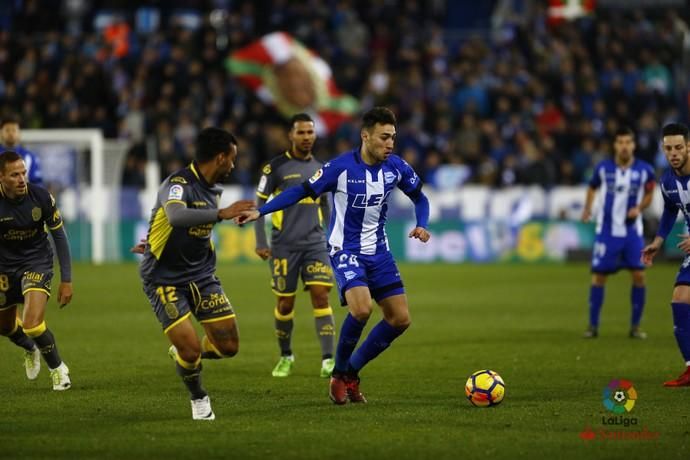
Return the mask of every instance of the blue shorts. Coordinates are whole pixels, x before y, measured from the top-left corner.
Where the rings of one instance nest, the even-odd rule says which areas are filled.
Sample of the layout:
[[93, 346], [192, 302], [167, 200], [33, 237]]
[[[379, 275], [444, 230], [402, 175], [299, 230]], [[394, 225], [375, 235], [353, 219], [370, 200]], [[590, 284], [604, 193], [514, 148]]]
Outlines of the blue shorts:
[[347, 250], [341, 250], [331, 255], [330, 258], [339, 292], [342, 306], [347, 305], [345, 298], [345, 291], [357, 286], [364, 286], [368, 287], [373, 298], [378, 302], [383, 299], [395, 295], [404, 294], [404, 288], [400, 274], [395, 262], [390, 252], [374, 255], [366, 255], [354, 253]]
[[632, 233], [625, 237], [603, 237], [599, 234], [596, 238], [592, 253], [591, 273], [610, 274], [617, 272], [619, 269], [638, 270], [643, 270], [644, 266], [641, 261], [641, 252], [644, 246], [644, 241], [642, 237]]
[[676, 279], [675, 286], [682, 285], [686, 285], [690, 286], [690, 255], [686, 255], [679, 269]]

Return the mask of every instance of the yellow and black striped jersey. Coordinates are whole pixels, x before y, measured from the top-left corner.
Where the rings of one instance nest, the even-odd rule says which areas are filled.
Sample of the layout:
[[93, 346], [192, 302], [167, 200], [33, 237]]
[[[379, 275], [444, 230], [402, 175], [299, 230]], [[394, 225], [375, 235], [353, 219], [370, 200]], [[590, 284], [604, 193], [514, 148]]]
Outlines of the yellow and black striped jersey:
[[27, 184], [27, 194], [17, 199], [9, 199], [0, 185], [0, 272], [15, 270], [21, 266], [45, 266], [52, 269], [53, 263], [53, 251], [47, 237], [47, 229], [56, 230], [63, 226], [63, 221], [53, 197], [47, 190], [40, 186], [32, 184]]
[[196, 162], [174, 173], [164, 180], [159, 189], [156, 202], [151, 212], [146, 248], [140, 269], [141, 278], [148, 282], [171, 285], [184, 284], [214, 274], [216, 266], [216, 257], [211, 237], [213, 227], [217, 222], [217, 213], [208, 213], [209, 217], [205, 223], [183, 226], [172, 226], [165, 208], [174, 203], [183, 204], [187, 209], [210, 210], [217, 210], [222, 190], [213, 184], [209, 184], [199, 172]]

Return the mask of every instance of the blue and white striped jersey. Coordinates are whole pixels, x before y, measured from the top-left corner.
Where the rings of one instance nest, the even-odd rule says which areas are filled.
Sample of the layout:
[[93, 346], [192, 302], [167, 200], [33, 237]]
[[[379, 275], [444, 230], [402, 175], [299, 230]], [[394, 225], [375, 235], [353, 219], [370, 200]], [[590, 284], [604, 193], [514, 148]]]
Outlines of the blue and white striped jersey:
[[641, 215], [631, 220], [627, 218], [627, 214], [630, 209], [640, 204], [646, 190], [654, 186], [655, 179], [653, 166], [636, 158], [630, 167], [624, 169], [616, 165], [613, 159], [608, 159], [601, 162], [596, 166], [589, 184], [592, 188], [601, 188], [601, 194], [603, 201], [596, 215], [596, 235], [619, 237], [626, 237], [629, 231], [634, 231], [639, 237], [643, 235], [642, 219]]
[[[678, 176], [669, 168], [662, 176], [660, 183], [664, 205], [664, 214], [668, 214], [670, 219], [675, 222], [678, 211], [682, 212], [687, 229], [690, 233], [690, 190], [690, 176]], [[667, 234], [662, 236], [666, 238]]]
[[382, 163], [375, 165], [367, 165], [361, 158], [359, 148], [345, 153], [326, 164], [314, 174], [304, 186], [311, 196], [318, 196], [326, 192], [331, 192], [333, 197], [333, 210], [331, 216], [328, 242], [332, 252], [344, 249], [361, 254], [370, 255], [379, 254], [389, 250], [388, 240], [384, 229], [388, 205], [387, 201], [396, 185], [408, 196], [413, 197], [420, 192], [422, 186], [421, 181], [410, 165], [397, 155], [391, 155]]

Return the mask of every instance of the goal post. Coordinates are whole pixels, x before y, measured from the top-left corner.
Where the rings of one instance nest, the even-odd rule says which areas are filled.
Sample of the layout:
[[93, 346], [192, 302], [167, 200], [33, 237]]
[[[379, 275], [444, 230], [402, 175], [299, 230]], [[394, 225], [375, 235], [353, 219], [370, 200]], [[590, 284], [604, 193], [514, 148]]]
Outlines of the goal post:
[[[27, 129], [22, 131], [22, 144], [33, 151], [42, 144], [66, 144], [78, 149], [88, 150], [90, 178], [88, 188], [90, 206], [88, 206], [88, 220], [90, 225], [91, 261], [95, 264], [103, 264], [106, 260], [106, 213], [109, 207], [114, 213], [120, 211], [109, 206], [111, 197], [104, 181], [105, 169], [105, 141], [102, 131], [98, 129]], [[77, 201], [85, 198], [77, 190], [76, 197]], [[77, 176], [77, 180], [84, 179]], [[42, 157], [41, 161], [45, 164]]]

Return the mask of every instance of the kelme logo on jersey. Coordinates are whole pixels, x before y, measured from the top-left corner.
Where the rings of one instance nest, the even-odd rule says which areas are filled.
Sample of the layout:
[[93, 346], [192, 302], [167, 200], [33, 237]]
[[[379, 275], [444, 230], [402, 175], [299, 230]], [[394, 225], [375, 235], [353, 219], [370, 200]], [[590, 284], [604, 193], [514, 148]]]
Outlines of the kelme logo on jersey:
[[323, 171], [321, 167], [320, 169], [315, 172], [313, 176], [309, 179], [309, 183], [315, 183], [318, 179], [322, 177], [323, 173]]
[[621, 414], [632, 411], [633, 408], [637, 399], [637, 392], [630, 381], [622, 379], [614, 379], [603, 389], [603, 404], [606, 409], [616, 414]]

